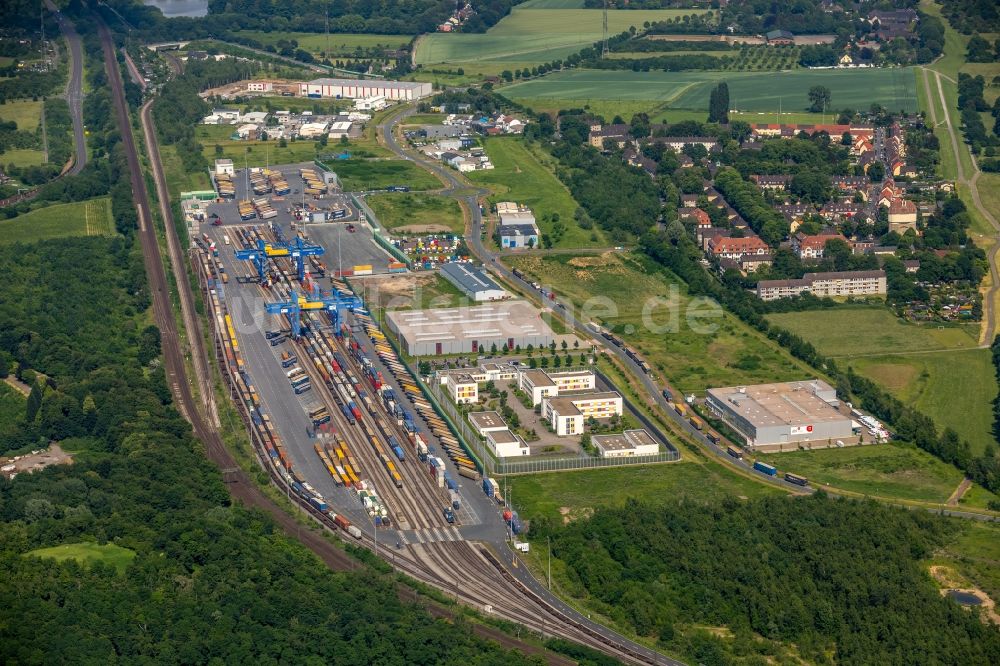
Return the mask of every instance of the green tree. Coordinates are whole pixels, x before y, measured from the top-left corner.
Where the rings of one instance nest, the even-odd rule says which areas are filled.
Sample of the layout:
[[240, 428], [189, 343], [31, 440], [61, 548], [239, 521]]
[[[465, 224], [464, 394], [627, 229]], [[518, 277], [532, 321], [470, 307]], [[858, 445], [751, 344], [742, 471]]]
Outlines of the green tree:
[[25, 416], [26, 422], [30, 424], [35, 421], [36, 416], [41, 408], [43, 400], [44, 387], [42, 383], [36, 380], [32, 384], [30, 392], [26, 402], [26, 409]]
[[708, 122], [725, 124], [729, 122], [728, 114], [730, 106], [729, 92], [727, 83], [723, 81], [718, 84], [710, 93]]
[[822, 112], [831, 105], [832, 97], [832, 93], [828, 87], [820, 85], [816, 85], [811, 87], [808, 93], [808, 98], [810, 102], [809, 111], [816, 113]]

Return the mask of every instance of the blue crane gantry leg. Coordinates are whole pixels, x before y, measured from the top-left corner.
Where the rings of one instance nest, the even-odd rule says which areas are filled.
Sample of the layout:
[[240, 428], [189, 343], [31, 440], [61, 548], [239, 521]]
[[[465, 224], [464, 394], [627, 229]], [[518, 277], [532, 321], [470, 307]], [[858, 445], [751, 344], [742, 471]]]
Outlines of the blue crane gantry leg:
[[261, 284], [265, 284], [267, 260], [271, 258], [285, 257], [293, 259], [296, 265], [298, 279], [301, 283], [304, 279], [305, 269], [304, 261], [306, 257], [324, 255], [325, 249], [321, 246], [304, 241], [298, 236], [293, 242], [273, 245], [261, 239], [257, 239], [257, 247], [253, 249], [236, 251], [236, 259], [252, 261], [257, 269], [258, 278]]
[[358, 297], [333, 290], [329, 297], [310, 298], [305, 296], [300, 296], [293, 290], [288, 301], [269, 303], [265, 304], [266, 313], [274, 315], [284, 315], [289, 318], [293, 338], [299, 338], [301, 333], [301, 311], [308, 311], [325, 310], [329, 315], [336, 331], [339, 330], [341, 314], [344, 310], [353, 311], [363, 307], [363, 302]]

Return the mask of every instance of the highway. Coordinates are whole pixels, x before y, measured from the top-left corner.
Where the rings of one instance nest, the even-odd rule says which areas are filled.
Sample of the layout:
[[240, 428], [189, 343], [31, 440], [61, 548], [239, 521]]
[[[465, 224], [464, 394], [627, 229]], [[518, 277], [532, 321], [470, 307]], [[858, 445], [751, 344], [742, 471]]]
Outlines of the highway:
[[65, 94], [69, 107], [73, 127], [74, 139], [74, 156], [73, 163], [67, 173], [72, 174], [77, 174], [83, 169], [87, 161], [87, 151], [85, 131], [82, 116], [82, 80], [83, 58], [81, 40], [72, 21], [65, 17], [50, 0], [45, 0], [46, 8], [55, 15], [58, 24], [69, 45], [71, 58], [71, 65], [70, 74]]

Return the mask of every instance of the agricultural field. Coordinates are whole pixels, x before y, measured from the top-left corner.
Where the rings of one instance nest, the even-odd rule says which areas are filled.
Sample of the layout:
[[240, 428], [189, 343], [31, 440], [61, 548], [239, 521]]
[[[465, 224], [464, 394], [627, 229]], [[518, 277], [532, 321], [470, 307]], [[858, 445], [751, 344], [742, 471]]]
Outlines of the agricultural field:
[[111, 213], [110, 198], [103, 197], [82, 202], [52, 205], [6, 220], [0, 221], [0, 243], [29, 242], [53, 238], [75, 236], [109, 236], [115, 234], [114, 225]]
[[755, 497], [781, 493], [781, 491], [739, 475], [718, 463], [701, 463], [681, 461], [674, 463], [518, 476], [508, 478], [506, 497], [510, 497], [522, 518], [530, 520], [540, 517], [548, 518], [558, 523], [589, 515], [596, 506], [622, 506], [629, 497], [652, 502], [673, 502], [683, 498], [699, 502], [713, 501], [729, 496]]
[[732, 108], [747, 112], [772, 112], [782, 110], [793, 112], [804, 111], [808, 105], [807, 94], [812, 85], [826, 85], [832, 92], [832, 109], [853, 108], [867, 109], [874, 102], [891, 109], [913, 111], [917, 109], [915, 69], [911, 68], [893, 69], [845, 70], [800, 70], [785, 72], [700, 71], [694, 72], [642, 72], [603, 70], [567, 70], [503, 87], [501, 93], [526, 105], [533, 105], [533, 99], [588, 101], [610, 100], [619, 101], [644, 101], [674, 109], [707, 110], [710, 91], [721, 80], [728, 82]]
[[[576, 317], [582, 321], [596, 321], [618, 333], [654, 367], [655, 374], [686, 394], [702, 394], [707, 387], [803, 379], [815, 374], [719, 307], [687, 295], [685, 285], [670, 273], [637, 256], [615, 252], [607, 252], [599, 256], [556, 255], [509, 258], [504, 262], [551, 287], [557, 294], [572, 301]], [[646, 322], [665, 330], [656, 333]], [[644, 308], [649, 309], [644, 321]]]
[[961, 349], [977, 347], [979, 325], [932, 326], [910, 323], [900, 319], [883, 306], [860, 306], [767, 315], [769, 321], [808, 340], [825, 354], [833, 357], [883, 354], [888, 351], [903, 352]]
[[17, 125], [18, 130], [32, 132], [37, 129], [40, 123], [43, 101], [26, 100], [8, 100], [5, 104], [0, 104], [0, 120], [5, 121], [14, 121]]
[[236, 31], [235, 35], [256, 40], [265, 45], [276, 45], [280, 41], [296, 40], [299, 49], [315, 54], [326, 53], [330, 58], [359, 56], [367, 49], [396, 50], [406, 48], [412, 38], [408, 35], [391, 35], [336, 33], [326, 34], [322, 32], [308, 33], [277, 31], [272, 32], [252, 31]]
[[[414, 58], [419, 65], [477, 63], [491, 63], [496, 65], [495, 71], [533, 65], [563, 58], [602, 39], [602, 10], [593, 9], [563, 8], [573, 0], [546, 0], [539, 5], [528, 3], [514, 7], [510, 14], [484, 34], [436, 33], [419, 37]], [[702, 13], [697, 10], [609, 10], [608, 15], [608, 34], [617, 34], [633, 26], [641, 27], [645, 21], [655, 22], [679, 16]]]
[[74, 560], [83, 565], [99, 562], [117, 569], [119, 574], [124, 573], [128, 566], [136, 555], [136, 551], [110, 543], [102, 545], [88, 542], [67, 544], [30, 551], [24, 555], [42, 558], [49, 558], [59, 561]]
[[575, 223], [573, 216], [578, 205], [568, 190], [543, 160], [552, 160], [548, 156], [526, 145], [523, 141], [512, 138], [493, 137], [485, 140], [484, 146], [495, 168], [491, 170], [470, 172], [466, 175], [474, 183], [490, 188], [494, 192], [489, 198], [490, 203], [509, 200], [529, 206], [532, 210], [543, 234], [551, 232], [552, 223], [548, 221], [550, 215], [558, 213], [560, 221], [566, 225], [566, 230], [557, 248], [571, 248], [600, 246], [605, 243], [600, 229], [584, 230]]
[[[757, 457], [777, 467], [781, 473], [790, 472], [807, 477], [813, 487], [831, 486], [849, 491], [881, 497], [941, 503], [945, 503], [963, 479], [963, 474], [954, 467], [911, 445], [901, 444], [886, 444], [762, 455]], [[984, 495], [993, 496], [983, 490]]]
[[463, 233], [465, 224], [461, 208], [455, 199], [439, 195], [404, 193], [373, 194], [365, 199], [367, 203], [375, 213], [382, 226], [396, 234]]

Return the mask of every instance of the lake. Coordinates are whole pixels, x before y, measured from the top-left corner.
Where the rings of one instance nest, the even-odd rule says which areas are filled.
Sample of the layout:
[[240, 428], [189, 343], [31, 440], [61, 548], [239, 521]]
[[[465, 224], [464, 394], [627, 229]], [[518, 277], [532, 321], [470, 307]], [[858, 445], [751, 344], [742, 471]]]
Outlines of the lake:
[[163, 15], [168, 18], [184, 16], [191, 17], [201, 17], [206, 15], [208, 11], [208, 0], [143, 0], [144, 5], [153, 6], [159, 8]]
[[946, 595], [958, 603], [965, 606], [976, 606], [981, 605], [982, 601], [977, 595], [957, 590], [950, 590]]

